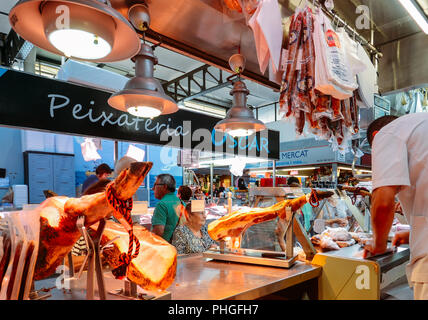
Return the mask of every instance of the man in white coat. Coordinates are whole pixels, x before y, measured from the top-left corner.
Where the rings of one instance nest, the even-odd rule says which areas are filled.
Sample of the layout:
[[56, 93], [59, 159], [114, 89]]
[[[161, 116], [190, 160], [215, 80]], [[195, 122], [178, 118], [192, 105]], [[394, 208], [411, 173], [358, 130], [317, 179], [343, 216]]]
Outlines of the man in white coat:
[[395, 208], [395, 194], [398, 196], [403, 211], [410, 225], [410, 232], [398, 232], [394, 237], [392, 245], [398, 245], [409, 242], [410, 250], [410, 261], [406, 269], [409, 285], [414, 288], [414, 299], [428, 299], [428, 147], [428, 113], [415, 113], [398, 118], [394, 116], [385, 116], [377, 119], [371, 123], [367, 131], [368, 140], [372, 148], [373, 189], [371, 210], [373, 234], [373, 242], [365, 248], [364, 255], [382, 253], [386, 251], [388, 235], [393, 221]]

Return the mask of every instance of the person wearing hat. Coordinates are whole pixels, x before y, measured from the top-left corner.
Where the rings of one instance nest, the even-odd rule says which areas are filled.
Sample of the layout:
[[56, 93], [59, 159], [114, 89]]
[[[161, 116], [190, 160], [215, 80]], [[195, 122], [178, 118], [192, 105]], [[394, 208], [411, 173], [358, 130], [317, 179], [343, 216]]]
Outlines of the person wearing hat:
[[292, 176], [288, 178], [287, 181], [288, 186], [293, 187], [301, 187], [301, 184], [298, 178], [293, 176]]
[[97, 167], [95, 171], [96, 174], [94, 175], [89, 176], [83, 183], [82, 188], [82, 194], [84, 194], [87, 189], [92, 185], [100, 180], [105, 179], [112, 173], [112, 169], [105, 163], [103, 163]]

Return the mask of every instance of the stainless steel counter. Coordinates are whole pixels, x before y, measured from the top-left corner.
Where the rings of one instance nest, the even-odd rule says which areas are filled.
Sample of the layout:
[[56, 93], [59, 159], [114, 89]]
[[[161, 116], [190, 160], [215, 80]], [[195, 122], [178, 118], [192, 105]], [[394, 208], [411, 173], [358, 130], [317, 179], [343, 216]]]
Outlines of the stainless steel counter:
[[176, 279], [168, 290], [172, 293], [172, 299], [210, 299], [214, 300], [225, 299], [255, 299], [290, 287], [308, 280], [319, 277], [321, 273], [321, 268], [298, 261], [291, 269], [287, 269], [228, 262], [216, 261], [204, 258], [200, 254], [191, 256], [183, 256], [179, 257]]
[[[171, 295], [171, 300], [197, 300], [246, 299], [250, 300], [259, 298], [293, 286], [309, 280], [318, 278], [321, 274], [321, 268], [298, 261], [291, 269], [287, 269], [216, 261], [202, 257], [202, 254], [178, 256], [177, 271], [175, 280], [167, 290]], [[73, 282], [71, 291], [54, 288], [50, 290], [52, 296], [47, 299], [64, 300], [85, 300], [85, 273], [81, 279]], [[106, 291], [123, 288], [122, 281], [113, 279], [111, 272], [107, 271], [105, 275]], [[50, 288], [55, 286], [55, 277], [35, 282], [36, 291], [42, 288]], [[121, 298], [107, 293], [107, 299], [119, 299]]]

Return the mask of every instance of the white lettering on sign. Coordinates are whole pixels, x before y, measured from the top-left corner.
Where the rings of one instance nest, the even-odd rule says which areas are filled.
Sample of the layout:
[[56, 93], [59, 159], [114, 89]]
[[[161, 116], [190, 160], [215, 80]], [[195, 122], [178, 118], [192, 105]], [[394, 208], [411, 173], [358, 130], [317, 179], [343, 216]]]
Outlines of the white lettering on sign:
[[[140, 123], [141, 125], [141, 130], [159, 135], [161, 141], [168, 141], [165, 147], [175, 147], [181, 145], [181, 138], [183, 141], [183, 148], [192, 148], [192, 142], [200, 142], [197, 149], [211, 152], [214, 144], [215, 150], [222, 153], [225, 144], [228, 153], [235, 153], [235, 148], [238, 147], [238, 154], [243, 156], [267, 158], [270, 152], [269, 150], [268, 129], [259, 133], [259, 142], [256, 136], [234, 138], [227, 134], [222, 134], [203, 128], [196, 130], [192, 135], [191, 125], [191, 121], [183, 121], [183, 125], [178, 126], [175, 128], [170, 128], [172, 119], [168, 118], [167, 123], [162, 123], [152, 119], [135, 117], [127, 113], [122, 113], [119, 117], [115, 118], [113, 112], [98, 111], [94, 101], [90, 101], [90, 105], [88, 109], [78, 103], [73, 105], [68, 97], [60, 94], [47, 94], [50, 101], [49, 107], [50, 117], [55, 118], [56, 113], [60, 110], [71, 106], [71, 116], [76, 120], [83, 120], [88, 119], [91, 123], [95, 123], [104, 127], [106, 124], [121, 127], [127, 127], [131, 130], [140, 131]], [[307, 157], [308, 150], [293, 153], [295, 158], [303, 157]], [[163, 154], [162, 157], [169, 159], [167, 155]], [[175, 159], [170, 163], [175, 163]]]
[[366, 265], [358, 265], [355, 272], [357, 274], [361, 274], [356, 279], [356, 288], [360, 290], [366, 289], [369, 290], [370, 288], [370, 271], [368, 266]]
[[281, 160], [286, 159], [298, 159], [303, 157], [307, 157], [308, 155], [308, 151], [310, 150], [299, 150], [297, 151], [282, 152], [281, 155]]
[[[140, 130], [139, 123], [144, 122], [143, 129], [148, 132], [156, 131], [156, 134], [160, 134], [162, 129], [166, 129], [166, 133], [170, 136], [185, 136], [191, 133], [188, 129], [187, 132], [181, 125], [174, 129], [169, 127], [171, 121], [170, 117], [168, 120], [168, 124], [161, 123], [148, 119], [136, 117], [124, 113], [116, 119], [113, 119], [113, 113], [106, 114], [103, 110], [100, 115], [96, 116], [93, 115], [94, 109], [90, 108], [86, 111], [82, 112], [83, 108], [82, 104], [75, 104], [72, 109], [72, 115], [74, 119], [81, 120], [88, 118], [91, 123], [99, 123], [102, 127], [107, 124], [114, 125], [121, 127], [125, 126], [134, 127], [136, 131]], [[49, 94], [47, 98], [50, 98], [50, 115], [53, 119], [55, 116], [55, 111], [67, 107], [70, 103], [70, 99], [66, 96], [55, 94]], [[94, 105], [94, 101], [89, 102], [92, 108]]]

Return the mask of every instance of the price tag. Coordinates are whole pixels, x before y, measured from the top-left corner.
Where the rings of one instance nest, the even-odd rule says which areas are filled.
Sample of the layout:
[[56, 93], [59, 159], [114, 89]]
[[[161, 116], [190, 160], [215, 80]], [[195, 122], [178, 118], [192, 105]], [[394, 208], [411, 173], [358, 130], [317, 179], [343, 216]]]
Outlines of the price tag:
[[148, 202], [146, 201], [135, 201], [133, 204], [133, 208], [131, 212], [131, 215], [139, 215], [146, 214], [148, 211]]
[[205, 200], [192, 200], [191, 203], [191, 211], [194, 212], [204, 212], [205, 210]]

